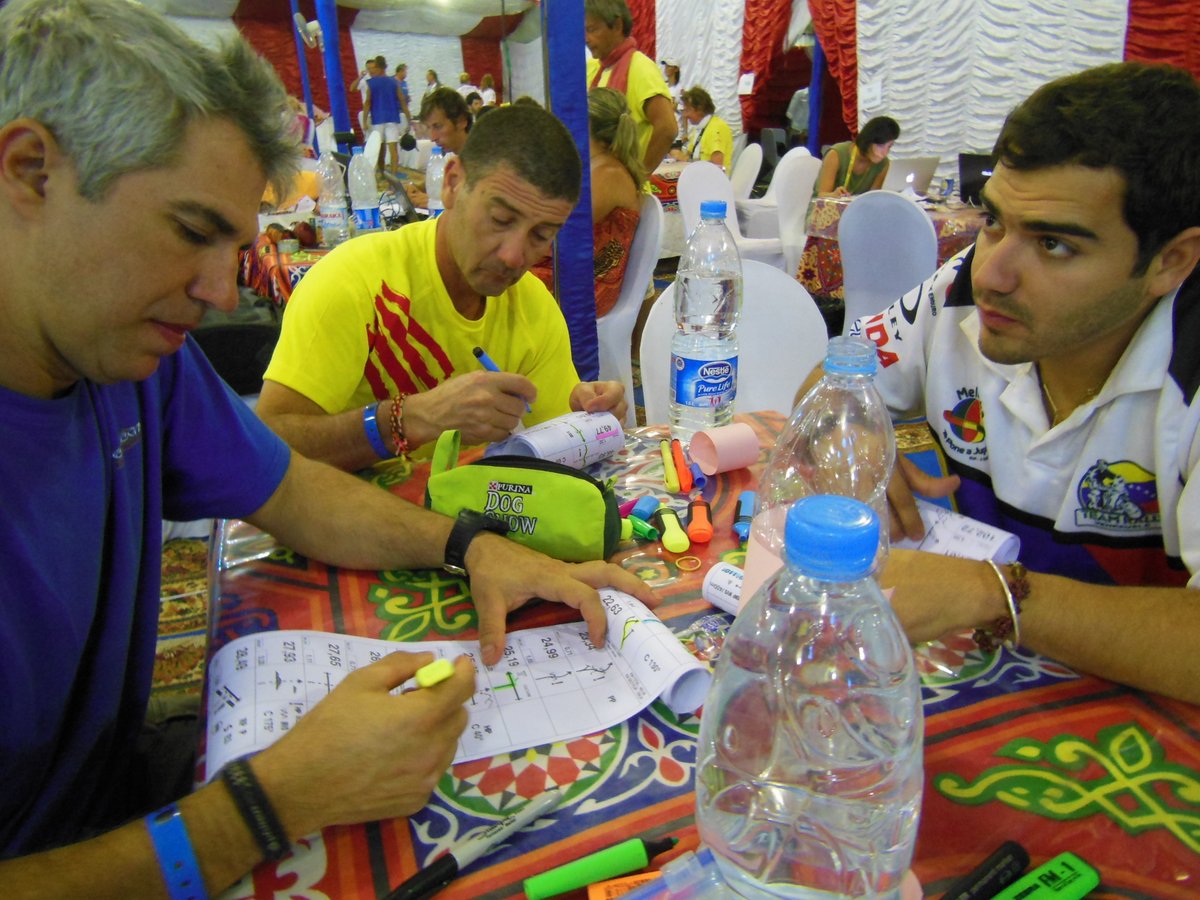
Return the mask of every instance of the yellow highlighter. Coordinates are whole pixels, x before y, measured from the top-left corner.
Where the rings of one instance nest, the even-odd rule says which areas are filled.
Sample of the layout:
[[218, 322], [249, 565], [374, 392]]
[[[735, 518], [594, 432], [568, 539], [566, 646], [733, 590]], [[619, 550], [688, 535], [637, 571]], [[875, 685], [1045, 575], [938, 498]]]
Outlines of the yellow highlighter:
[[664, 482], [666, 490], [671, 493], [677, 493], [680, 489], [680, 484], [678, 474], [675, 467], [670, 440], [660, 440], [660, 450], [663, 462], [664, 472]]
[[440, 658], [418, 669], [415, 675], [415, 680], [420, 688], [430, 688], [452, 677], [455, 670], [453, 662], [445, 658]]
[[685, 553], [690, 547], [690, 541], [679, 520], [677, 513], [669, 507], [661, 507], [653, 514], [661, 533], [661, 543], [669, 551], [675, 553]]

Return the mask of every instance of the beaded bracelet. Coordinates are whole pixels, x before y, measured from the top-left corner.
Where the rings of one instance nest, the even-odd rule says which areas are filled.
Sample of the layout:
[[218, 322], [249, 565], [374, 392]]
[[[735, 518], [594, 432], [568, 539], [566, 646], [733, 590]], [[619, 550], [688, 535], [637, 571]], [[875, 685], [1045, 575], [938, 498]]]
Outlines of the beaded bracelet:
[[1007, 577], [993, 561], [987, 560], [1000, 582], [1004, 593], [1007, 607], [1007, 615], [1000, 616], [988, 626], [975, 629], [973, 637], [980, 649], [986, 653], [994, 651], [1002, 642], [1012, 647], [1020, 646], [1021, 639], [1019, 614], [1022, 608], [1021, 603], [1029, 596], [1030, 590], [1026, 567], [1017, 560], [1006, 565]]
[[274, 809], [245, 758], [228, 763], [221, 771], [221, 776], [242, 818], [254, 837], [267, 860], [278, 861], [290, 850], [290, 843]]
[[363, 426], [365, 434], [375, 453], [382, 459], [388, 459], [392, 457], [383, 438], [378, 421], [378, 411], [379, 403], [374, 403], [363, 408]]
[[207, 892], [182, 814], [174, 802], [146, 816], [145, 821], [166, 886], [170, 900], [207, 900]]
[[411, 450], [403, 429], [403, 408], [408, 395], [404, 394], [397, 394], [392, 400], [390, 416], [391, 434], [393, 444], [395, 451], [395, 456], [404, 456]]

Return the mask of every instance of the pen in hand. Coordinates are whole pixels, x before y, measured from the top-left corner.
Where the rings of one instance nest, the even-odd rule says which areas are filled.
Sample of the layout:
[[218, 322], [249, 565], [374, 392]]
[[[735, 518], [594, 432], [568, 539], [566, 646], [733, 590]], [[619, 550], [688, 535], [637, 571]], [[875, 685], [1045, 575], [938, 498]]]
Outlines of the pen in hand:
[[[489, 371], [498, 373], [502, 371], [486, 352], [481, 347], [477, 346], [473, 348], [473, 353], [482, 366]], [[525, 402], [526, 411], [531, 413], [531, 407], [528, 401]]]

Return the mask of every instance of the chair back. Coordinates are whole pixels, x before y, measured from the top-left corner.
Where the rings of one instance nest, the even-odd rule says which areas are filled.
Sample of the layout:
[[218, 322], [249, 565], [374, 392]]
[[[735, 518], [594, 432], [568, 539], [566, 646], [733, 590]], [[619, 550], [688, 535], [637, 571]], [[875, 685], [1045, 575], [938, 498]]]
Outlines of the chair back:
[[685, 238], [692, 233], [700, 221], [700, 205], [705, 200], [722, 200], [726, 202], [727, 214], [726, 223], [735, 237], [740, 236], [735, 207], [735, 198], [731, 182], [720, 167], [708, 161], [695, 161], [684, 167], [677, 182], [677, 195], [682, 218]]
[[731, 170], [730, 181], [732, 186], [735, 199], [742, 200], [749, 198], [757, 179], [762, 166], [763, 156], [763, 150], [760, 144], [749, 144], [742, 152]]
[[934, 273], [937, 265], [937, 238], [931, 220], [924, 210], [903, 195], [882, 191], [872, 191], [855, 198], [841, 216], [838, 225], [838, 241], [842, 259], [845, 306], [845, 324], [842, 332], [847, 333], [856, 319], [883, 309]]
[[778, 128], [763, 128], [760, 133], [760, 142], [763, 149], [763, 160], [768, 169], [773, 169], [780, 163], [780, 147], [786, 147], [787, 139], [784, 129]]
[[773, 185], [777, 185], [776, 201], [779, 219], [779, 231], [784, 259], [784, 271], [795, 277], [806, 242], [805, 224], [807, 212], [812, 199], [812, 192], [821, 167], [821, 160], [807, 153], [803, 154], [790, 151], [781, 161], [773, 180]]
[[[747, 259], [743, 263], [743, 304], [737, 328], [739, 351], [738, 379], [735, 412], [774, 410], [787, 414], [792, 410], [792, 399], [803, 380], [824, 358], [828, 336], [825, 321], [812, 298], [800, 283], [774, 266]], [[677, 283], [671, 283], [655, 302], [644, 325], [639, 349], [646, 424], [666, 423], [669, 410], [670, 344], [675, 331], [674, 306]]]
[[811, 155], [807, 148], [803, 146], [798, 146], [787, 151], [779, 160], [774, 169], [769, 183], [767, 189], [762, 198], [763, 201], [774, 203], [778, 184], [777, 178], [780, 167], [783, 166], [785, 160]]
[[625, 425], [631, 427], [636, 424], [634, 408], [634, 389], [632, 375], [632, 334], [661, 250], [664, 215], [660, 202], [652, 195], [647, 193], [642, 196], [639, 222], [630, 249], [619, 297], [613, 308], [597, 321], [599, 368], [599, 379], [621, 381], [624, 385], [628, 408]]

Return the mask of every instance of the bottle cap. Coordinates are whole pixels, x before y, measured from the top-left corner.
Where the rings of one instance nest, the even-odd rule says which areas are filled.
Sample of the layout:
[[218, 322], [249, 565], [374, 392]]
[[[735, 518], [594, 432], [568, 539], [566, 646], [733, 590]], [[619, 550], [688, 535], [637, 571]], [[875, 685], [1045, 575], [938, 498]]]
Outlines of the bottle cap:
[[443, 155], [443, 149], [439, 144], [434, 144], [431, 149], [431, 156], [439, 156]]
[[351, 149], [351, 155], [353, 156], [362, 154], [364, 148], [361, 146], [353, 146]]
[[700, 213], [701, 219], [716, 218], [723, 220], [726, 218], [727, 212], [726, 202], [721, 200], [709, 200], [707, 201], [702, 201], [700, 207]]
[[853, 374], [875, 374], [877, 362], [874, 345], [858, 338], [844, 337], [839, 336], [829, 340], [824, 367], [826, 372]]
[[830, 581], [853, 581], [868, 575], [874, 563], [878, 547], [880, 526], [877, 515], [869, 506], [853, 498], [828, 495], [818, 495], [800, 499], [788, 510], [785, 532], [786, 550], [789, 563], [808, 576]]

